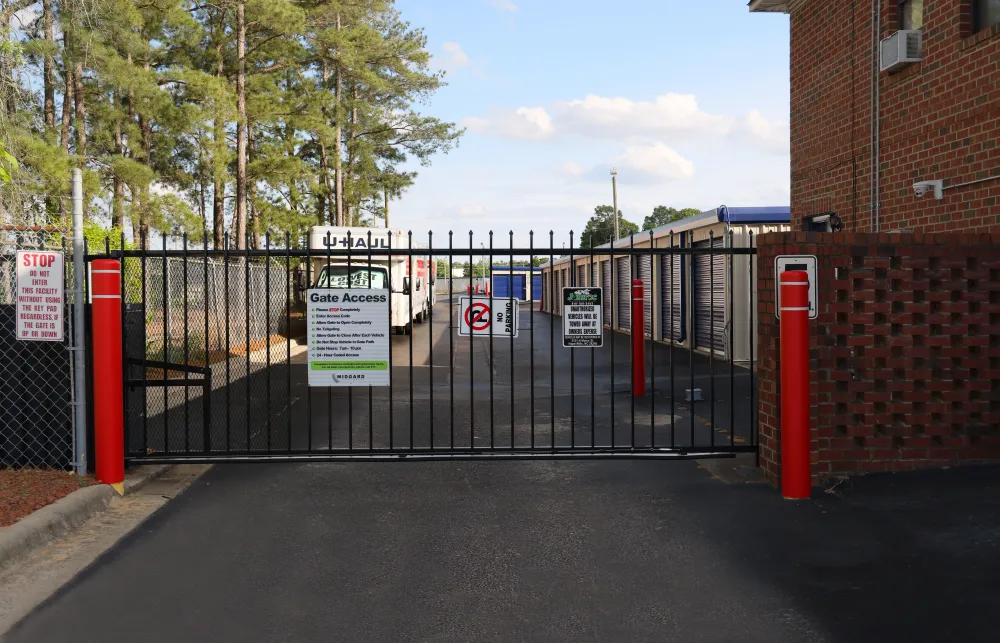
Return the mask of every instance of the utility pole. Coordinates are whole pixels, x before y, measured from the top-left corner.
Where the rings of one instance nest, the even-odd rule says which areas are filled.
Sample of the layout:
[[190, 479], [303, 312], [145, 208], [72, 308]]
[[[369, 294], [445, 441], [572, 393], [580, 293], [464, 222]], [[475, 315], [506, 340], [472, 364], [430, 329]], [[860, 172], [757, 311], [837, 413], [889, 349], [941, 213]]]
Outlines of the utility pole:
[[389, 195], [388, 190], [386, 187], [384, 190], [384, 208], [385, 226], [387, 230], [389, 227]]
[[73, 233], [74, 286], [73, 295], [73, 343], [74, 385], [73, 400], [75, 404], [74, 427], [74, 461], [77, 474], [84, 477], [87, 473], [86, 408], [86, 363], [84, 265], [83, 183], [81, 168], [72, 168], [72, 211]]
[[614, 228], [614, 241], [619, 240], [619, 224], [618, 217], [617, 194], [617, 186], [616, 182], [617, 176], [617, 169], [612, 166], [610, 173], [612, 178], [613, 196], [613, 206]]

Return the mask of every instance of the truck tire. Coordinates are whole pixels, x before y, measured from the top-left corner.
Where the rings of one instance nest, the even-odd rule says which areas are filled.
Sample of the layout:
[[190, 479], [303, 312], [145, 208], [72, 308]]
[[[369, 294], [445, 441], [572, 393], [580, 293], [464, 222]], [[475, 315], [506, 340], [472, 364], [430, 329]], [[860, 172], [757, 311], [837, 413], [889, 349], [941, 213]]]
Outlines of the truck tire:
[[413, 326], [413, 322], [409, 322], [403, 329], [403, 334], [406, 335], [410, 335], [412, 332]]

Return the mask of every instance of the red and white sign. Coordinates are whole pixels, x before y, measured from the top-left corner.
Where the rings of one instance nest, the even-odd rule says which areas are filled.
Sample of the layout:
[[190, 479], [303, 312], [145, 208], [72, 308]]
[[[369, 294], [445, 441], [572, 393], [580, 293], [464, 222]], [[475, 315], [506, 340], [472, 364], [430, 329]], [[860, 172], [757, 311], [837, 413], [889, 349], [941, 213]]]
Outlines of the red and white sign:
[[519, 300], [510, 298], [494, 298], [488, 297], [461, 297], [459, 311], [459, 336], [484, 336], [500, 338], [505, 337], [518, 338]]
[[18, 339], [28, 341], [64, 341], [64, 313], [65, 309], [64, 288], [64, 257], [62, 253], [46, 251], [17, 251], [17, 288], [16, 292], [17, 314], [16, 326]]

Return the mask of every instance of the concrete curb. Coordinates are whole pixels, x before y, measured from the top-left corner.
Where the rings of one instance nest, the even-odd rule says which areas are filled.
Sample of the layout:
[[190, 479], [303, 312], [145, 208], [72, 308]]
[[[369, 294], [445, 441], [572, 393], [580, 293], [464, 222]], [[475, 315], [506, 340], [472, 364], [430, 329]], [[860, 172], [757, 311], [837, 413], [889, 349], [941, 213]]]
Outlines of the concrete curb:
[[[90, 518], [106, 509], [118, 493], [109, 485], [93, 485], [76, 490], [55, 502], [36, 511], [8, 527], [0, 527], [0, 572], [16, 560], [78, 528]], [[129, 471], [124, 482], [126, 495], [136, 491], [164, 473], [172, 465], [145, 465]]]

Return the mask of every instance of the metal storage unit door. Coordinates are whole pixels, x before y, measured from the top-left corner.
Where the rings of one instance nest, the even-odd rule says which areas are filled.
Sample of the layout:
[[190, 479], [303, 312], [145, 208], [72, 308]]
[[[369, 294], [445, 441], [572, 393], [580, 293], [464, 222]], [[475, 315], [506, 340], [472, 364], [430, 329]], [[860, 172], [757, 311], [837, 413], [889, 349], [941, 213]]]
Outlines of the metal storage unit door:
[[590, 266], [590, 274], [589, 287], [598, 287], [598, 274], [599, 266], [598, 262], [592, 262]]
[[644, 295], [644, 332], [647, 337], [651, 337], [653, 325], [652, 314], [652, 257], [648, 255], [640, 255], [638, 259], [638, 278], [643, 281]]
[[492, 281], [493, 296], [500, 298], [505, 298], [511, 296], [511, 275], [503, 274], [494, 274]]
[[532, 276], [531, 285], [531, 297], [533, 301], [537, 301], [543, 298], [543, 280], [542, 275], [536, 273]]
[[602, 261], [602, 278], [603, 300], [603, 309], [604, 325], [608, 327], [612, 325], [612, 296], [611, 261]]
[[631, 294], [631, 274], [630, 257], [626, 257], [617, 260], [617, 298], [618, 328], [624, 330], [631, 330], [630, 316]]
[[[694, 255], [694, 272], [695, 338], [696, 346], [721, 352], [725, 351], [725, 264], [726, 255], [720, 252], [712, 255]], [[723, 238], [714, 239], [711, 247], [716, 250], [723, 248]], [[695, 243], [694, 248], [710, 248], [709, 241]]]
[[661, 338], [681, 342], [686, 339], [686, 333], [685, 312], [686, 314], [684, 279], [684, 264], [682, 255], [661, 255], [660, 269]]
[[577, 267], [577, 277], [576, 281], [575, 286], [580, 287], [586, 286], [586, 265], [581, 265]]
[[514, 275], [515, 290], [514, 291], [515, 297], [523, 301], [527, 298], [527, 275], [523, 274]]

